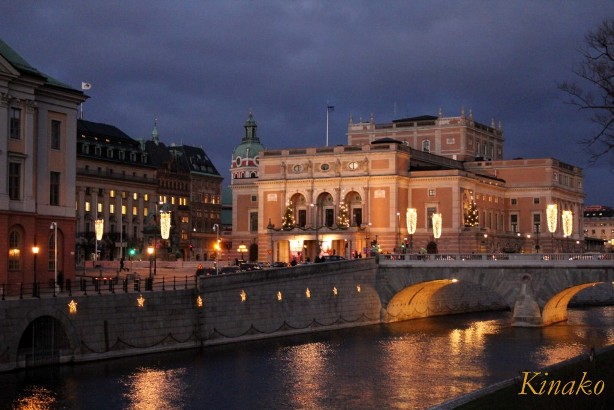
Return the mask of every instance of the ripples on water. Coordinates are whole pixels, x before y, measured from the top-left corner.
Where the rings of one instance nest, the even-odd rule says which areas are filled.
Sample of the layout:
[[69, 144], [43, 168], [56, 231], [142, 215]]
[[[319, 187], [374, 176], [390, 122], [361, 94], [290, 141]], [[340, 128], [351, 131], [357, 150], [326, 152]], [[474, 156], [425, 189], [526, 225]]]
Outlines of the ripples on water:
[[416, 320], [399, 323], [208, 348], [199, 350], [135, 357], [88, 364], [39, 369], [0, 375], [0, 409], [140, 409], [265, 408], [269, 409], [406, 408], [425, 408], [515, 375], [524, 370], [534, 370], [587, 352], [591, 348], [614, 343], [614, 307], [570, 310], [568, 322], [543, 328], [513, 328], [508, 325], [509, 313], [489, 313], [451, 316]]

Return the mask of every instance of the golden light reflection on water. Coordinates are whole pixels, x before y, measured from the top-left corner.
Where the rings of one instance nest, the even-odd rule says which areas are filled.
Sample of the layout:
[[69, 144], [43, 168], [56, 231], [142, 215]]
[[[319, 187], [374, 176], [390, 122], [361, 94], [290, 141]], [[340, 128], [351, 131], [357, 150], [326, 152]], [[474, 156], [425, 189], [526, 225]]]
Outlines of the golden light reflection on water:
[[25, 396], [19, 397], [14, 405], [13, 409], [18, 410], [43, 410], [50, 409], [57, 402], [53, 392], [45, 388], [33, 386], [27, 391]]
[[124, 396], [130, 403], [127, 408], [137, 410], [153, 410], [161, 409], [170, 410], [183, 408], [183, 400], [186, 396], [185, 391], [186, 384], [184, 380], [185, 369], [179, 369], [163, 370], [148, 368], [139, 368], [134, 374], [130, 375], [124, 383], [128, 391]]
[[[497, 333], [501, 325], [496, 321], [477, 321], [471, 323], [469, 327], [461, 329], [453, 329], [449, 333], [436, 335], [426, 333], [420, 334], [413, 334], [389, 340], [384, 346], [385, 353], [383, 366], [387, 366], [391, 377], [407, 379], [407, 383], [394, 383], [390, 386], [397, 391], [392, 393], [401, 401], [412, 402], [415, 398], [424, 396], [427, 391], [430, 402], [437, 403], [459, 394], [474, 390], [481, 387], [481, 376], [484, 370], [481, 363], [484, 353], [487, 335]], [[441, 383], [441, 375], [446, 375], [447, 380], [454, 380], [454, 383]]]
[[328, 367], [328, 355], [329, 349], [327, 345], [323, 343], [311, 343], [303, 345], [291, 346], [284, 350], [282, 359], [287, 362], [287, 372], [286, 376], [288, 385], [293, 386], [293, 390], [290, 396], [292, 403], [287, 406], [290, 408], [317, 408], [318, 397], [324, 392], [328, 390], [328, 386], [325, 386], [325, 378], [322, 376], [326, 374]]

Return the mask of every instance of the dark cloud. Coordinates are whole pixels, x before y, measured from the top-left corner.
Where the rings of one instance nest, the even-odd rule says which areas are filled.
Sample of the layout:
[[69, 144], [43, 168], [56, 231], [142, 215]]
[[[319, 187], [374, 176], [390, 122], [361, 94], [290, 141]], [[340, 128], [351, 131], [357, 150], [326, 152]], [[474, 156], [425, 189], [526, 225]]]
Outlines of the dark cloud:
[[345, 143], [348, 118], [367, 118], [373, 113], [377, 121], [388, 121], [400, 116], [430, 114], [458, 115], [463, 107], [482, 123], [503, 123], [506, 139], [506, 157], [553, 157], [585, 168], [587, 202], [614, 205], [614, 191], [603, 189], [604, 180], [612, 180], [612, 164], [606, 162], [587, 169], [587, 157], [577, 142], [594, 130], [586, 115], [565, 104], [556, 84], [574, 78], [571, 69], [586, 34], [595, 29], [603, 19], [614, 16], [614, 3], [607, 1], [560, 2], [510, 1], [295, 1], [157, 1], [119, 2], [8, 2], [0, 15], [0, 36], [36, 68], [78, 88], [82, 80], [93, 84], [85, 108], [86, 119], [114, 124], [135, 138], [149, 138], [156, 115], [162, 141], [202, 145], [226, 178], [231, 151], [243, 135], [243, 125], [249, 111], [254, 111], [262, 141], [268, 147], [309, 146], [325, 144], [327, 100], [337, 108], [330, 118], [330, 143]]

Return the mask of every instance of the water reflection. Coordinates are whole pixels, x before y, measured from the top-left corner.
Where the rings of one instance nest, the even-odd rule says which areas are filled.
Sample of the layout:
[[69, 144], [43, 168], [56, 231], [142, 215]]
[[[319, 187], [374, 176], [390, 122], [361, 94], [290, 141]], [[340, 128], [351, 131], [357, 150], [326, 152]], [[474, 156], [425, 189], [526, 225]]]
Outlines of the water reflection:
[[128, 376], [119, 383], [124, 386], [126, 391], [123, 395], [129, 409], [147, 410], [164, 409], [183, 409], [183, 400], [186, 398], [186, 389], [187, 385], [184, 379], [186, 368], [163, 370], [164, 369], [142, 368], [138, 368], [134, 373]]
[[17, 410], [42, 410], [52, 408], [56, 401], [54, 392], [42, 387], [32, 386], [25, 390], [23, 396], [17, 398], [13, 408]]
[[398, 409], [429, 407], [496, 382], [516, 376], [523, 370], [535, 371], [541, 368], [614, 342], [614, 307], [571, 310], [568, 322], [542, 328], [518, 328], [509, 326], [509, 312], [496, 312], [420, 319], [390, 324], [207, 348], [198, 350], [132, 357], [96, 363], [0, 374], [0, 409], [36, 409], [40, 408], [67, 409], [162, 409], [243, 408], [300, 409], [343, 408], [362, 409], [375, 408]]

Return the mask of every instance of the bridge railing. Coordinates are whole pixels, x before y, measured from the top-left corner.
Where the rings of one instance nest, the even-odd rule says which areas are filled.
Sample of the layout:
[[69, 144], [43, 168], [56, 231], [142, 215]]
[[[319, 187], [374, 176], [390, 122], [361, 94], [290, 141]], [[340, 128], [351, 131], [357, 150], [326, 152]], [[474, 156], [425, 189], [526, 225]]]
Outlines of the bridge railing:
[[596, 260], [614, 261], [614, 253], [560, 253], [526, 254], [508, 254], [504, 253], [492, 254], [470, 253], [464, 254], [427, 254], [409, 253], [407, 254], [380, 254], [379, 257], [387, 260], [396, 261], [451, 261], [490, 261], [505, 260], [528, 261], [581, 261]]
[[196, 288], [196, 275], [184, 275], [182, 276], [142, 278], [137, 276], [133, 277], [96, 277], [80, 276], [72, 280], [68, 279], [59, 284], [52, 279], [45, 283], [38, 282], [32, 283], [0, 284], [0, 300], [13, 299], [40, 298], [63, 296], [126, 293], [137, 293], [159, 291], [169, 291]]

